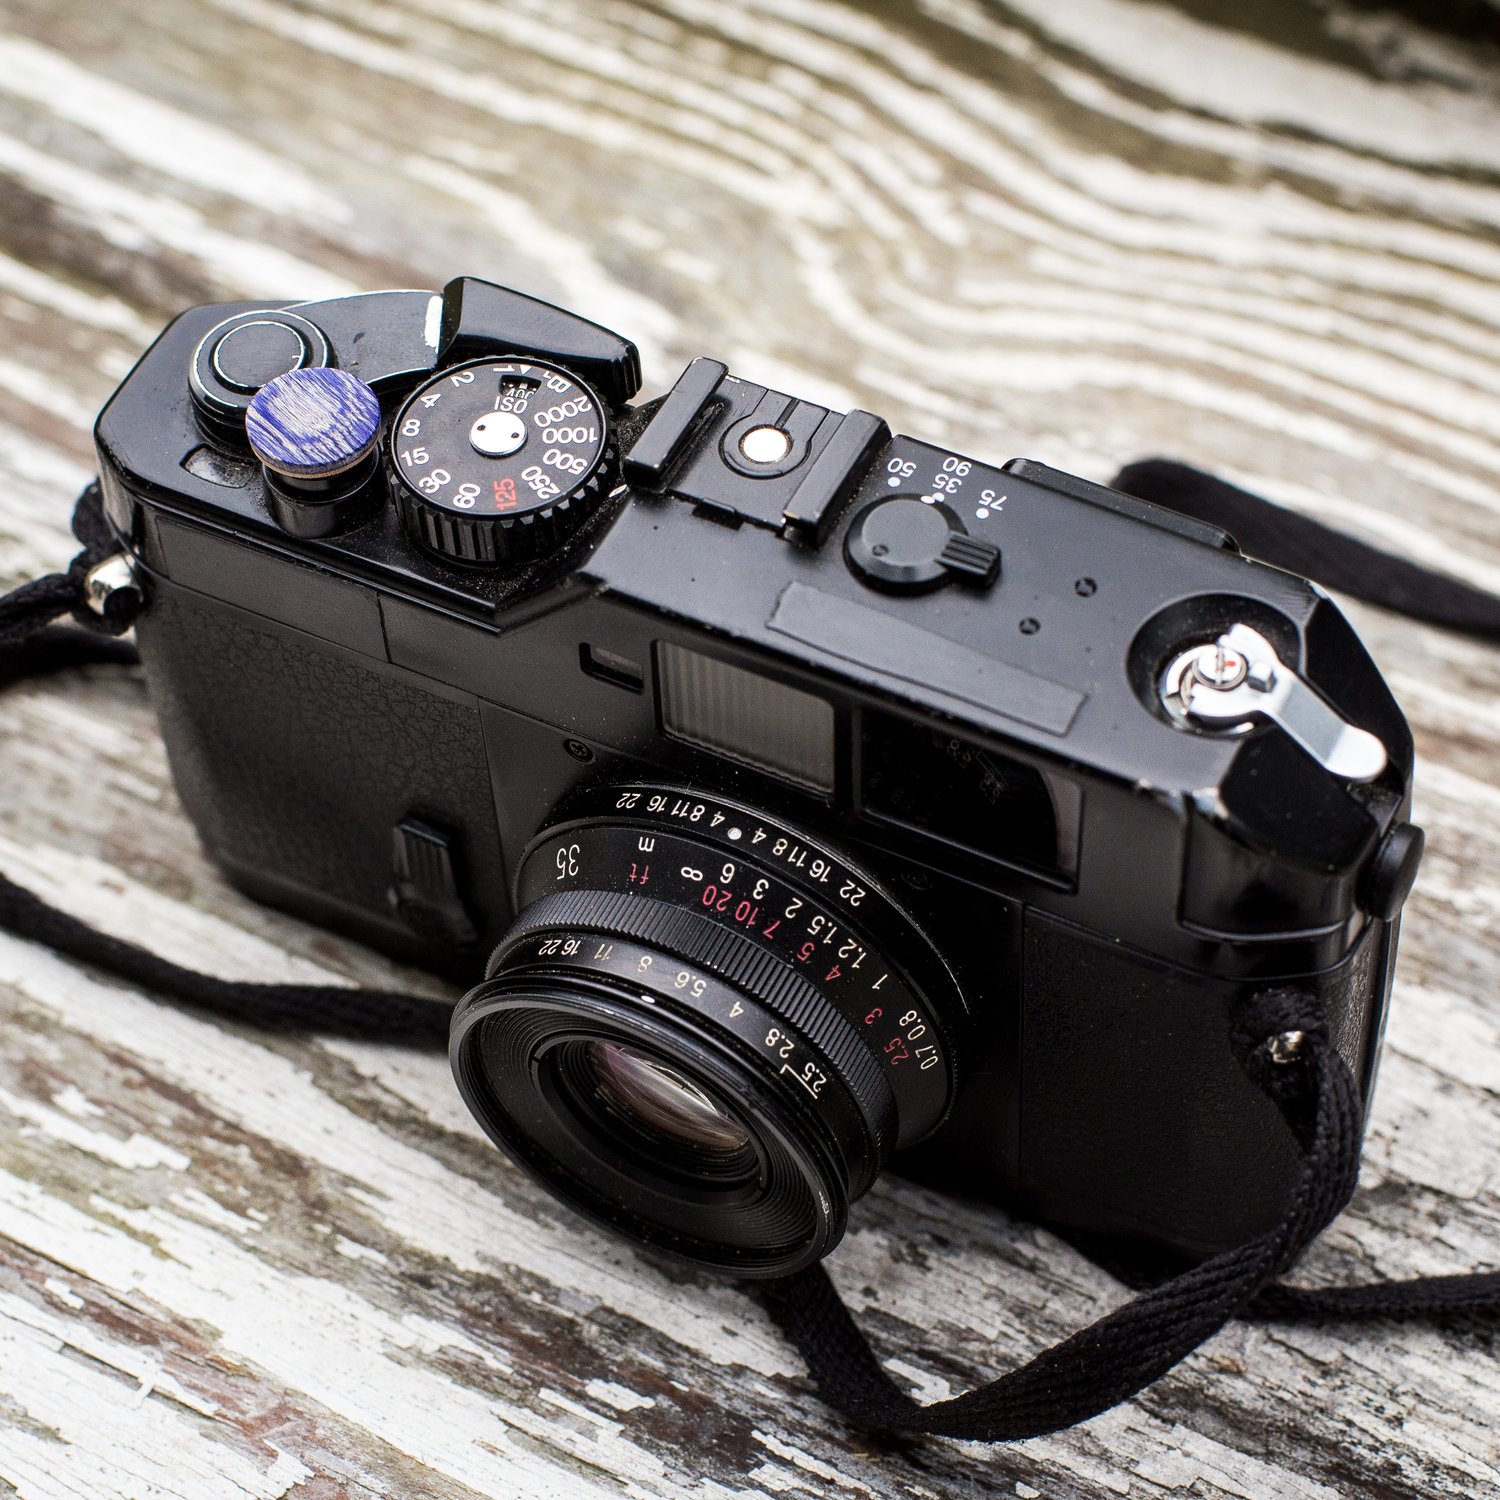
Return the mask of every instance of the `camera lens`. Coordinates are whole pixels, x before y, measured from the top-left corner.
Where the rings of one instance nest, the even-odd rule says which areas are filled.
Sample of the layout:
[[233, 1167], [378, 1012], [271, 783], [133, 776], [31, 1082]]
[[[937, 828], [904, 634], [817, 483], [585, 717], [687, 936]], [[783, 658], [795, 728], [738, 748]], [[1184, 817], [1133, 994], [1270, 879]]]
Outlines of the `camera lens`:
[[892, 1150], [927, 1135], [944, 1117], [953, 1089], [951, 1028], [963, 1009], [950, 975], [928, 940], [869, 876], [823, 846], [738, 804], [663, 787], [599, 789], [576, 800], [524, 853], [518, 882], [518, 918], [454, 1018], [451, 1053], [459, 1090], [492, 1139], [563, 1198], [599, 1222], [683, 1261], [743, 1276], [784, 1274], [827, 1254], [842, 1234], [849, 1204], [869, 1187]]

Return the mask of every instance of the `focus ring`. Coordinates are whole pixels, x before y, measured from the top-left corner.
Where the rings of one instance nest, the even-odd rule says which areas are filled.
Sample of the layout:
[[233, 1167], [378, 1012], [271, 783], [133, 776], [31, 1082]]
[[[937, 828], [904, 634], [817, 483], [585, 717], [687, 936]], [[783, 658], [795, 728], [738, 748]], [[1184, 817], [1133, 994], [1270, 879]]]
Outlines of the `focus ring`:
[[486, 977], [495, 978], [515, 946], [543, 929], [582, 928], [604, 935], [640, 942], [691, 963], [742, 990], [795, 1031], [827, 1061], [830, 1070], [854, 1100], [872, 1135], [876, 1170], [886, 1162], [896, 1135], [896, 1106], [892, 1090], [869, 1047], [847, 1020], [815, 986], [787, 966], [786, 961], [737, 933], [717, 927], [693, 911], [642, 896], [591, 890], [576, 890], [543, 896], [523, 910], [488, 964]]

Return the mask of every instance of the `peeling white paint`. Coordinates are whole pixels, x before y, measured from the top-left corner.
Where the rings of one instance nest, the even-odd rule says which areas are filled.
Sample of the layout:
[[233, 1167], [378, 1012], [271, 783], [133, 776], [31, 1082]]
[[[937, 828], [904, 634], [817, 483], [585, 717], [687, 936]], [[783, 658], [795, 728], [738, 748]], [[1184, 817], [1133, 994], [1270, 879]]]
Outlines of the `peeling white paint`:
[[115, 333], [141, 347], [156, 334], [156, 328], [132, 308], [116, 298], [83, 291], [64, 281], [4, 255], [0, 255], [0, 288], [84, 326]]
[[337, 275], [272, 246], [237, 237], [213, 226], [202, 212], [175, 199], [147, 193], [55, 156], [50, 156], [17, 139], [0, 134], [0, 169], [19, 179], [36, 194], [57, 204], [118, 248], [130, 253], [179, 252], [200, 263], [227, 290], [242, 295], [290, 296], [302, 299], [343, 295], [361, 290]]
[[1038, 0], [1006, 0], [1009, 5], [1061, 41], [1097, 56], [1107, 56], [1114, 70], [1142, 86], [1217, 116], [1276, 127], [1288, 126], [1374, 154], [1431, 164], [1500, 168], [1500, 110], [1490, 99], [1457, 96], [1454, 90], [1435, 85], [1378, 82], [1320, 60], [1310, 59], [1237, 32], [1206, 24], [1162, 4], [1128, 0], [1071, 0], [1063, 7]]
[[102, 1130], [90, 1130], [66, 1113], [0, 1089], [0, 1109], [27, 1127], [53, 1140], [129, 1170], [144, 1170], [159, 1167], [181, 1172], [190, 1165], [190, 1158], [176, 1149], [136, 1133], [122, 1140]]
[[[0, 981], [15, 984], [69, 1025], [128, 1049], [163, 1075], [213, 1099], [226, 1117], [306, 1155], [347, 1180], [350, 1198], [365, 1205], [385, 1230], [458, 1267], [477, 1272], [512, 1266], [635, 1317], [711, 1359], [727, 1360], [773, 1374], [795, 1368], [795, 1361], [744, 1296], [727, 1288], [689, 1295], [649, 1270], [628, 1251], [622, 1254], [569, 1215], [549, 1224], [514, 1212], [499, 1194], [444, 1169], [435, 1160], [381, 1132], [322, 1093], [308, 1073], [274, 1052], [129, 991], [101, 986], [20, 942], [0, 935]], [[134, 940], [157, 948], [157, 928], [144, 912], [131, 927]], [[501, 1187], [515, 1170], [496, 1153], [493, 1180]], [[746, 1336], [725, 1347], [723, 1329], [743, 1324]], [[46, 894], [77, 897], [76, 883]], [[257, 1080], [254, 1090], [240, 1086], [250, 1076]], [[162, 931], [172, 919], [163, 911]]]

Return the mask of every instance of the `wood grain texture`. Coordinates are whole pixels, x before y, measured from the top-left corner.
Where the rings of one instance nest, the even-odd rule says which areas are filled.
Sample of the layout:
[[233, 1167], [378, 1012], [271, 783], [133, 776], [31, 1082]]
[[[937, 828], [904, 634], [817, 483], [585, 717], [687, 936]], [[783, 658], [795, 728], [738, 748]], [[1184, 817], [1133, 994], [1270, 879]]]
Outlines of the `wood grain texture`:
[[[1500, 53], [1343, 1], [921, 0], [921, 4], [690, 0], [0, 0], [0, 585], [65, 562], [69, 500], [89, 471], [92, 415], [164, 318], [197, 300], [432, 284], [465, 270], [556, 299], [638, 338], [653, 391], [702, 351], [784, 389], [886, 412], [896, 425], [993, 459], [1024, 453], [1096, 477], [1151, 451], [1198, 461], [1424, 562], [1500, 588]], [[1500, 1491], [1500, 1367], [1495, 1329], [1233, 1327], [1138, 1400], [1071, 1432], [1005, 1449], [940, 1443], [876, 1454], [829, 1416], [764, 1318], [734, 1289], [660, 1271], [573, 1219], [499, 1160], [461, 1109], [442, 1058], [381, 1047], [269, 1038], [180, 1014], [24, 943], [0, 939], [0, 1493], [41, 1497], [218, 1497], [951, 1496], [1476, 1496]], [[1309, 1281], [1494, 1265], [1500, 1242], [1500, 655], [1363, 609], [1351, 610], [1415, 724], [1429, 859], [1412, 902], [1361, 1196], [1304, 1266]], [[431, 984], [234, 895], [204, 860], [175, 801], [143, 688], [127, 675], [93, 672], [0, 696], [0, 867], [91, 920], [221, 974]], [[1118, 1300], [1119, 1288], [1044, 1231], [891, 1180], [860, 1204], [831, 1268], [903, 1379], [936, 1396], [1015, 1363]]]

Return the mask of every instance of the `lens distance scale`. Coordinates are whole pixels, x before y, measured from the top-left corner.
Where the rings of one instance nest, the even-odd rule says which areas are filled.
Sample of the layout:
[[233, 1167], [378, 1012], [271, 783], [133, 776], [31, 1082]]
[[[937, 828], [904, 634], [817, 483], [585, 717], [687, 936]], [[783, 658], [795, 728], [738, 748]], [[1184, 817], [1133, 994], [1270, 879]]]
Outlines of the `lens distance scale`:
[[[897, 1100], [899, 1148], [921, 1139], [942, 1121], [954, 1086], [949, 1018], [963, 1014], [955, 983], [945, 964], [912, 922], [864, 875], [804, 836], [727, 801], [654, 786], [596, 790], [571, 805], [573, 818], [546, 831], [527, 851], [518, 880], [522, 905], [554, 890], [597, 889], [639, 895], [694, 910], [723, 928], [743, 934], [806, 979], [849, 1020], [876, 1058]], [[867, 934], [880, 933], [878, 946]]]
[[600, 398], [567, 370], [553, 364], [517, 358], [481, 360], [445, 370], [420, 386], [402, 407], [390, 429], [390, 461], [400, 505], [409, 530], [422, 545], [447, 558], [474, 566], [523, 562], [559, 546], [586, 515], [613, 477], [614, 457], [608, 421]]

